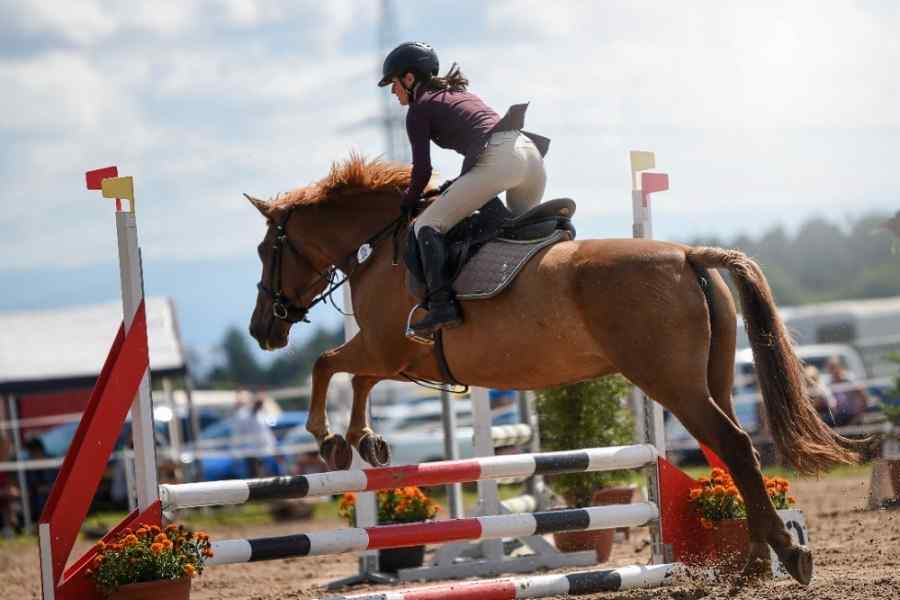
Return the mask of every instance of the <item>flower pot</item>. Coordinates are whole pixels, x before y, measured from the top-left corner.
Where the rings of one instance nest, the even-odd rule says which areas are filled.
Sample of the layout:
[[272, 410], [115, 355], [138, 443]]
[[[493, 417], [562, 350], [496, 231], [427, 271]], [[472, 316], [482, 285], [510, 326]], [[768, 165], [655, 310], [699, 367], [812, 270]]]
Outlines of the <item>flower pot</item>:
[[[603, 563], [609, 559], [613, 545], [615, 529], [562, 532], [553, 534], [556, 547], [563, 552], [572, 552], [588, 550], [595, 550], [597, 555], [597, 563]], [[595, 491], [592, 497], [592, 505], [597, 506], [616, 504], [627, 504], [632, 502], [635, 487], [621, 487], [603, 488]], [[572, 506], [574, 502], [570, 500], [568, 505]]]
[[591, 550], [596, 551], [597, 562], [601, 563], [608, 560], [611, 553], [615, 529], [601, 529], [599, 530], [587, 530], [560, 532], [553, 533], [554, 543], [561, 552], [573, 552]]
[[176, 580], [160, 580], [122, 585], [109, 596], [109, 600], [188, 600], [190, 596], [191, 577], [183, 577]]
[[399, 569], [421, 567], [424, 561], [425, 547], [424, 545], [409, 547], [385, 549], [378, 550], [379, 564], [379, 570], [386, 573], [396, 573]]
[[702, 538], [696, 553], [683, 557], [683, 561], [690, 565], [699, 566], [713, 566], [724, 572], [739, 572], [745, 566], [749, 552], [749, 536], [746, 519], [726, 519], [716, 523], [713, 528], [702, 530]]

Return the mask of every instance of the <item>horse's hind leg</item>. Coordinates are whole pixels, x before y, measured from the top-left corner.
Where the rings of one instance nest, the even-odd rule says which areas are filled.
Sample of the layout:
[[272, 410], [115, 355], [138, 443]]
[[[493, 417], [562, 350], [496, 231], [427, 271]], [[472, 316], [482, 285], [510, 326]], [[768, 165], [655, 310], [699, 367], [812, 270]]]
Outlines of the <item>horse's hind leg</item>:
[[370, 428], [368, 420], [368, 396], [373, 386], [380, 381], [381, 377], [356, 375], [352, 378], [353, 396], [353, 402], [350, 422], [346, 435], [346, 439], [349, 444], [357, 449], [363, 460], [376, 467], [390, 464], [390, 449], [383, 437], [376, 433]]
[[689, 388], [678, 390], [676, 382], [672, 388], [678, 397], [664, 391], [657, 391], [653, 397], [669, 407], [696, 439], [708, 447], [722, 459], [728, 468], [746, 504], [750, 542], [750, 560], [744, 572], [748, 574], [755, 574], [769, 567], [768, 545], [772, 546], [788, 571], [803, 584], [808, 584], [812, 573], [812, 556], [807, 549], [795, 546], [767, 493], [759, 463], [749, 435], [716, 404], [705, 389], [696, 389], [689, 394]]

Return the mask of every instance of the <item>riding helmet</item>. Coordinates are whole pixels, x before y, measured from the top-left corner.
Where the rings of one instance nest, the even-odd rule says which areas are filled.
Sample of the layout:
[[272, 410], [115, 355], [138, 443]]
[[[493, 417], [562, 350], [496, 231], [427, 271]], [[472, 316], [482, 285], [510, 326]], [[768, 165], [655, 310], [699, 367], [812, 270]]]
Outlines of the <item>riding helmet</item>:
[[439, 60], [436, 52], [430, 45], [420, 42], [406, 42], [398, 46], [388, 54], [383, 63], [383, 76], [378, 85], [382, 87], [389, 85], [394, 77], [401, 77], [408, 72], [412, 72], [418, 80], [426, 80], [438, 74], [439, 66]]

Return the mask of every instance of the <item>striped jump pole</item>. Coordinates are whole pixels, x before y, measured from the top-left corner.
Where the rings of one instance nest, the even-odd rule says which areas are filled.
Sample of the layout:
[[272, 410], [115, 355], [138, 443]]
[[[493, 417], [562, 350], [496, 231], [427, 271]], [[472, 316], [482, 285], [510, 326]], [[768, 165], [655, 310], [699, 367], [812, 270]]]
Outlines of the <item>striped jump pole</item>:
[[346, 596], [330, 596], [324, 600], [510, 600], [568, 595], [575, 596], [645, 587], [656, 587], [669, 584], [682, 569], [681, 565], [673, 563], [644, 566], [630, 566], [606, 570], [585, 571], [565, 574], [521, 577], [488, 581], [462, 582], [402, 590], [393, 590]]
[[606, 471], [639, 468], [657, 461], [656, 449], [650, 444], [598, 448], [583, 450], [514, 455], [504, 455], [453, 461], [443, 461], [414, 465], [331, 472], [297, 476], [160, 485], [160, 496], [163, 508], [167, 511], [193, 507], [235, 505], [252, 501], [323, 496], [352, 492], [374, 491], [406, 486], [433, 486], [476, 481], [549, 474]]
[[533, 434], [531, 426], [527, 424], [521, 423], [522, 424], [505, 425], [495, 426], [491, 427], [491, 436], [494, 448], [499, 448], [513, 446], [519, 446], [528, 443], [531, 439]]
[[214, 556], [208, 560], [208, 565], [217, 565], [317, 555], [325, 555], [461, 541], [469, 541], [538, 535], [566, 531], [604, 529], [642, 526], [658, 518], [659, 512], [655, 504], [643, 502], [629, 504], [518, 514], [496, 515], [454, 520], [343, 529], [267, 538], [224, 540], [212, 543]]

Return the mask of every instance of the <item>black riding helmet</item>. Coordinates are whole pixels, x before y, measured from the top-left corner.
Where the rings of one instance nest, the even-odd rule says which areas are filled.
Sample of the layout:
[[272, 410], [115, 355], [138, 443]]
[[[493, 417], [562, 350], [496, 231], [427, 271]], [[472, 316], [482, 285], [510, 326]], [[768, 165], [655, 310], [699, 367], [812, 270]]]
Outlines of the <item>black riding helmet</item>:
[[420, 42], [406, 42], [398, 46], [388, 54], [383, 63], [383, 76], [378, 85], [382, 87], [389, 85], [395, 77], [401, 77], [410, 71], [415, 75], [417, 80], [426, 80], [438, 74], [439, 66], [439, 60], [435, 51], [430, 45]]

